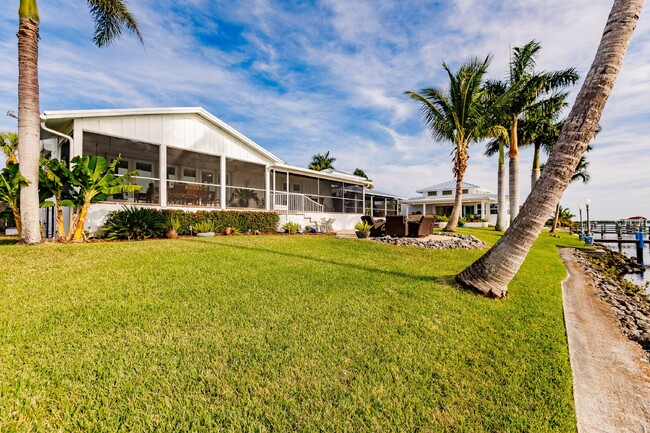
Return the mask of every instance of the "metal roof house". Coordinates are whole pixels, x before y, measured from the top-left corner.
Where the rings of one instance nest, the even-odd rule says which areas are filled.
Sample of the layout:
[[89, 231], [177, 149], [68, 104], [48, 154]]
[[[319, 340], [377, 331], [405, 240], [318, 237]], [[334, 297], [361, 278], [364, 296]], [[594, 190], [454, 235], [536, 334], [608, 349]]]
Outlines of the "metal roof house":
[[[316, 171], [287, 164], [276, 156], [202, 108], [119, 109], [60, 111], [46, 111], [42, 116], [42, 140], [44, 147], [52, 157], [69, 160], [76, 155], [100, 155], [110, 160], [121, 154], [118, 174], [136, 170], [139, 174], [132, 179], [143, 187], [139, 193], [113, 195], [105, 201], [91, 206], [86, 229], [93, 232], [102, 223], [107, 213], [127, 205], [148, 206], [194, 210], [204, 209], [239, 210], [263, 210], [279, 212], [282, 223], [289, 220], [311, 225], [323, 218], [334, 218], [334, 229], [350, 229], [364, 213], [373, 213], [373, 194], [367, 194], [373, 183], [364, 178], [336, 171]], [[394, 196], [386, 196], [383, 201], [395, 200], [392, 207], [386, 211], [397, 213], [398, 204]]]
[[[417, 190], [420, 195], [402, 201], [402, 207], [405, 214], [413, 213], [418, 211], [424, 214], [443, 215], [450, 215], [453, 207], [456, 193], [456, 180], [452, 180]], [[463, 182], [462, 185], [463, 190], [461, 215], [462, 217], [475, 216], [478, 218], [486, 219], [491, 224], [495, 225], [498, 211], [497, 204], [498, 199], [496, 194], [489, 190], [474, 184]]]

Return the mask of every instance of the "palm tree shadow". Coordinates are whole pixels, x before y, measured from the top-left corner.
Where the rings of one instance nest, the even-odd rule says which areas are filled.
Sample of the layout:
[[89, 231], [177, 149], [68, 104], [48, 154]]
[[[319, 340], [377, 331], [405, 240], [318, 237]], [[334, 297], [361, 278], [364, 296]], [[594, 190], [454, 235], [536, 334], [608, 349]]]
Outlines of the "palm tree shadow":
[[[320, 264], [326, 263], [331, 265], [364, 270], [364, 271], [384, 274], [410, 280], [429, 282], [439, 282], [441, 277], [430, 275], [416, 275], [403, 272], [387, 270], [376, 267], [369, 266], [369, 264], [361, 264], [357, 262], [351, 262], [339, 261], [301, 254], [275, 250], [266, 248], [245, 246], [241, 245], [227, 245], [213, 242], [208, 240], [193, 238], [191, 242], [200, 242], [223, 248], [228, 248], [238, 250], [244, 250], [257, 252], [262, 251], [266, 253], [292, 258], [307, 260]], [[454, 276], [449, 276], [452, 285], [457, 285], [454, 280]]]
[[18, 244], [19, 240], [19, 238], [15, 236], [8, 237], [6, 236], [0, 236], [0, 246], [5, 245], [14, 245]]

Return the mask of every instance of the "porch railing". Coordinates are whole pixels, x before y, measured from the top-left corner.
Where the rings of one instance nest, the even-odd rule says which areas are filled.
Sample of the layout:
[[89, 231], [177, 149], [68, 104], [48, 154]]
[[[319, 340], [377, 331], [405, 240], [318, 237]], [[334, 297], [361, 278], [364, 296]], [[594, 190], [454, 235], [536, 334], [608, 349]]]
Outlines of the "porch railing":
[[274, 210], [286, 211], [290, 213], [305, 212], [323, 212], [324, 206], [316, 201], [303, 194], [280, 192], [275, 192], [273, 202], [274, 206]]

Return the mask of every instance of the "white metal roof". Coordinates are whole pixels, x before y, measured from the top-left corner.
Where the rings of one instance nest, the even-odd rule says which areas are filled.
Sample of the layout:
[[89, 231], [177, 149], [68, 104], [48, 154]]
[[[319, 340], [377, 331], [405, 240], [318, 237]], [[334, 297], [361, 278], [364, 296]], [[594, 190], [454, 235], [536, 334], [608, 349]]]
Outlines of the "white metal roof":
[[[453, 204], [454, 202], [455, 196], [439, 196], [435, 197], [413, 197], [403, 201], [407, 204], [420, 204], [424, 203], [429, 204], [446, 204], [444, 203]], [[497, 202], [497, 196], [494, 194], [462, 194], [462, 202], [477, 202], [482, 201]]]
[[[448, 190], [450, 189], [455, 190], [456, 184], [456, 180], [451, 180], [431, 186], [417, 190], [415, 192], [422, 193], [437, 190]], [[463, 182], [461, 186], [465, 189], [472, 188], [479, 188], [484, 189], [479, 186], [471, 183]]]

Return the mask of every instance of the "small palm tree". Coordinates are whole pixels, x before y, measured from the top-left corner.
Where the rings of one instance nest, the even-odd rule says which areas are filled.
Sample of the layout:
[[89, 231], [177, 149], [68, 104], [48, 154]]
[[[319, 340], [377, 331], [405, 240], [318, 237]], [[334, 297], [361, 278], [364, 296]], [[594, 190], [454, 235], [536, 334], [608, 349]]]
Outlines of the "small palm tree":
[[[38, 176], [39, 171], [40, 135], [40, 122], [38, 64], [39, 18], [37, 0], [20, 0], [19, 12], [18, 47], [18, 121], [19, 153], [21, 157], [21, 172], [28, 182], [21, 187], [22, 226], [21, 243], [34, 244], [41, 241], [39, 218]], [[95, 29], [93, 39], [97, 46], [102, 47], [108, 45], [120, 36], [123, 29], [131, 30], [142, 41], [137, 22], [128, 9], [124, 0], [86, 0], [95, 23]]]
[[308, 166], [308, 168], [317, 171], [321, 171], [327, 169], [334, 169], [333, 162], [337, 159], [330, 156], [330, 152], [328, 151], [323, 155], [317, 154], [312, 157], [312, 162]]
[[412, 99], [421, 104], [420, 112], [434, 139], [451, 142], [454, 147], [453, 152], [454, 156], [453, 171], [456, 182], [456, 192], [453, 209], [447, 225], [444, 231], [455, 231], [459, 220], [462, 203], [463, 178], [466, 170], [469, 157], [468, 148], [471, 143], [484, 138], [487, 134], [488, 117], [491, 112], [486, 107], [483, 80], [490, 62], [490, 55], [482, 61], [477, 58], [472, 59], [462, 65], [456, 73], [452, 73], [448, 66], [443, 63], [443, 67], [447, 73], [449, 80], [449, 88], [445, 90], [434, 87], [422, 89], [419, 93], [408, 91], [404, 92]]
[[4, 167], [0, 173], [0, 202], [4, 202], [11, 207], [19, 237], [22, 233], [20, 203], [20, 189], [27, 181], [20, 173], [18, 165], [10, 161], [5, 168]]
[[365, 179], [371, 181], [365, 172], [365, 171], [359, 168], [355, 168], [353, 175], [365, 178]]
[[72, 184], [72, 174], [64, 160], [50, 159], [41, 158], [41, 169], [39, 173], [39, 189], [44, 196], [55, 198], [57, 235], [57, 241], [65, 241], [65, 232], [63, 216], [63, 206], [73, 206], [72, 200], [67, 196], [68, 186]]

